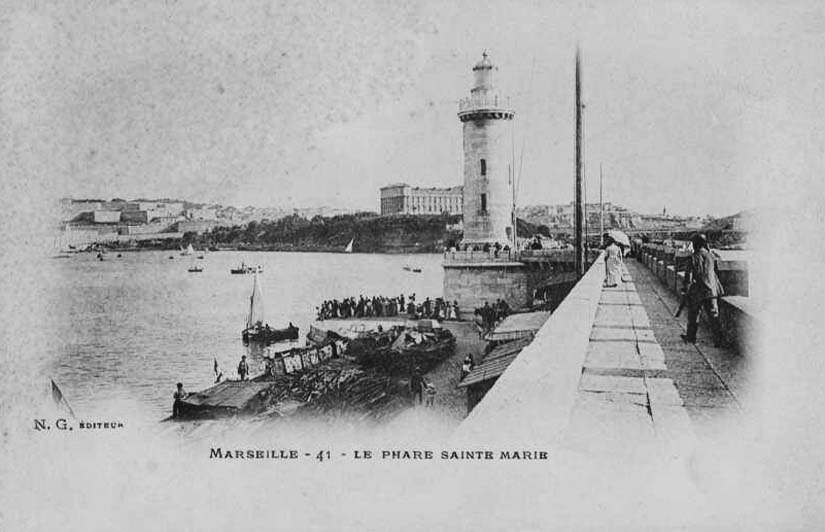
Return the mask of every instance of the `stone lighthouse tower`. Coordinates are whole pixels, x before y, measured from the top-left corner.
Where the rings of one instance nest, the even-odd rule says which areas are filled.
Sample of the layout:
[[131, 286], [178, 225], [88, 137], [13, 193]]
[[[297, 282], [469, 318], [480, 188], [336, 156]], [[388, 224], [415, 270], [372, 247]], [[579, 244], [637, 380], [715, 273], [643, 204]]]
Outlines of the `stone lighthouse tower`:
[[511, 176], [512, 154], [512, 121], [515, 114], [509, 103], [509, 99], [500, 95], [494, 84], [494, 75], [497, 70], [485, 50], [481, 61], [473, 67], [474, 83], [469, 96], [460, 101], [458, 117], [463, 124], [464, 179], [463, 206], [464, 244], [472, 246], [488, 243], [513, 244], [513, 180]]

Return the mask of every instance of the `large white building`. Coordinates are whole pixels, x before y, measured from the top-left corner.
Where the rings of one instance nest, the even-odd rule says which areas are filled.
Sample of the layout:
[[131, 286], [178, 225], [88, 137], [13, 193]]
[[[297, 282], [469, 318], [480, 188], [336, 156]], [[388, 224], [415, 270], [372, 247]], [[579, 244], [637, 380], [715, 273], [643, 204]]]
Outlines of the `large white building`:
[[403, 214], [423, 215], [452, 214], [462, 214], [462, 186], [446, 188], [429, 188], [413, 187], [404, 183], [400, 183], [381, 187], [380, 192], [381, 207], [380, 211], [382, 215]]

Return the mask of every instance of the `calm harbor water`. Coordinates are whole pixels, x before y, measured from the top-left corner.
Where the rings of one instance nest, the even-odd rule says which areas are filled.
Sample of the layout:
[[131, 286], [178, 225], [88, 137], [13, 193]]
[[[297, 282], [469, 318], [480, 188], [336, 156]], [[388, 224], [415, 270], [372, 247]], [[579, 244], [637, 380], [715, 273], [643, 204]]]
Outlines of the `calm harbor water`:
[[[128, 405], [147, 419], [166, 417], [170, 411], [175, 382], [182, 381], [189, 392], [207, 387], [214, 382], [213, 362], [216, 358], [225, 377], [236, 378], [235, 369], [242, 354], [251, 355], [250, 369], [255, 373], [262, 369], [263, 359], [243, 346], [240, 334], [246, 319], [253, 280], [253, 275], [230, 275], [230, 268], [243, 262], [263, 265], [264, 273], [259, 275], [264, 300], [266, 321], [273, 327], [284, 327], [290, 320], [300, 328], [301, 342], [315, 316], [315, 308], [325, 299], [364, 295], [392, 295], [416, 293], [418, 298], [441, 296], [442, 287], [441, 255], [384, 255], [264, 252], [207, 252], [203, 261], [181, 256], [179, 252], [140, 252], [108, 253], [101, 262], [91, 253], [78, 254], [68, 259], [53, 260], [55, 284], [51, 323], [57, 323], [56, 340], [45, 344], [48, 375], [54, 379], [79, 415], [118, 411], [115, 405]], [[205, 267], [203, 273], [190, 273], [186, 270], [193, 262]], [[404, 271], [404, 265], [422, 269], [421, 274]]]

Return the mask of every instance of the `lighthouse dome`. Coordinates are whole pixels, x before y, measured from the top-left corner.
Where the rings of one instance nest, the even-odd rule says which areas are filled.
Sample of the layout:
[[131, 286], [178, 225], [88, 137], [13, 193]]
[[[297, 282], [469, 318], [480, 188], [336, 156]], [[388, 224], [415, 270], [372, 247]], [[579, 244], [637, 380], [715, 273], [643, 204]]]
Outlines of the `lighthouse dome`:
[[482, 60], [475, 65], [473, 69], [475, 80], [474, 86], [471, 92], [474, 93], [490, 93], [494, 88], [493, 74], [497, 69], [490, 59], [486, 49], [482, 55]]
[[488, 54], [486, 50], [482, 53], [482, 60], [477, 63], [473, 68], [473, 71], [484, 70], [491, 70], [495, 68], [495, 67], [490, 59]]

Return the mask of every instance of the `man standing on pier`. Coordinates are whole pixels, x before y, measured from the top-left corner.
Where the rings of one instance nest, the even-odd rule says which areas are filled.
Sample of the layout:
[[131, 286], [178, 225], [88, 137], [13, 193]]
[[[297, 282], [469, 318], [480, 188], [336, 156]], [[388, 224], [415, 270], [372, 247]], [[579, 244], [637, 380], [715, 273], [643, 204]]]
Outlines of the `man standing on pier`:
[[180, 407], [182, 400], [186, 398], [188, 394], [184, 389], [182, 383], [178, 382], [176, 386], [177, 389], [173, 396], [174, 397], [173, 410], [172, 417], [176, 419], [181, 417], [180, 412]]
[[248, 365], [246, 361], [246, 355], [243, 355], [237, 370], [241, 381], [245, 381], [249, 372]]
[[709, 251], [706, 237], [700, 233], [692, 237], [693, 254], [685, 272], [683, 290], [685, 294], [688, 313], [687, 333], [680, 336], [684, 341], [690, 343], [695, 343], [700, 309], [704, 308], [711, 325], [714, 343], [717, 347], [721, 345], [722, 341], [721, 329], [719, 321], [718, 298], [725, 294], [718, 279], [716, 257]]
[[420, 367], [416, 367], [410, 381], [410, 387], [413, 404], [415, 404], [416, 397], [420, 405], [423, 401], [423, 393], [426, 386]]

